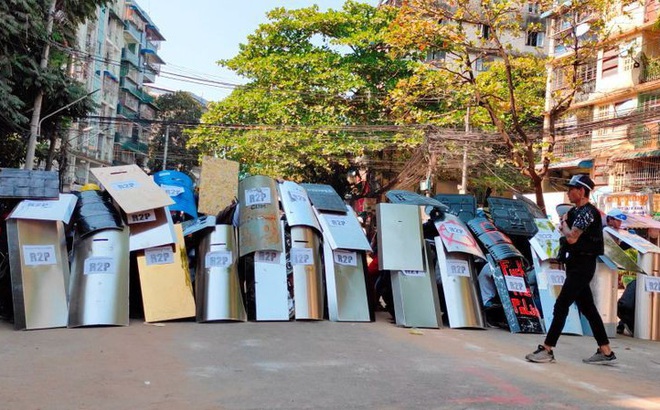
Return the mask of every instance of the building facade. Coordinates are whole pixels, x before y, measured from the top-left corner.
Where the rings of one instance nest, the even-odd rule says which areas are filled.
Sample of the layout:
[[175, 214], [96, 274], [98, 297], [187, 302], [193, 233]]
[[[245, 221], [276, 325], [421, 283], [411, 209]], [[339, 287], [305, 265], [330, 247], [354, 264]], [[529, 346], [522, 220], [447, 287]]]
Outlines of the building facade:
[[[660, 7], [658, 0], [644, 0], [620, 7], [618, 15], [606, 22], [610, 35], [602, 42], [596, 55], [577, 70], [578, 88], [569, 110], [554, 121], [556, 132], [554, 151], [555, 158], [551, 166], [549, 182], [564, 180], [577, 173], [589, 173], [601, 191], [611, 196], [625, 197], [630, 204], [618, 203], [622, 208], [639, 207], [632, 198], [639, 197], [647, 209], [636, 213], [656, 213], [660, 207], [660, 196], [655, 207], [652, 198], [660, 193], [660, 65], [660, 32], [656, 28]], [[555, 61], [565, 58], [571, 51], [565, 49], [558, 39], [568, 31], [574, 32], [577, 37], [589, 36], [594, 15], [587, 13], [566, 13], [559, 4], [549, 15], [548, 33], [549, 55]], [[549, 67], [546, 112], [550, 109], [568, 86], [563, 70], [555, 64]], [[548, 183], [547, 190], [555, 190]]]
[[67, 143], [67, 170], [64, 180], [65, 185], [93, 183], [93, 177], [88, 170], [93, 167], [135, 163], [142, 166], [146, 160], [149, 123], [144, 121], [154, 119], [157, 108], [154, 103], [154, 98], [146, 92], [145, 85], [154, 82], [163, 62], [158, 55], [160, 43], [164, 38], [146, 13], [133, 0], [115, 0], [105, 6], [97, 8], [96, 18], [89, 20], [78, 29], [78, 43], [73, 53], [74, 57], [71, 72], [72, 77], [85, 84], [98, 108], [87, 119], [79, 121], [72, 126]]

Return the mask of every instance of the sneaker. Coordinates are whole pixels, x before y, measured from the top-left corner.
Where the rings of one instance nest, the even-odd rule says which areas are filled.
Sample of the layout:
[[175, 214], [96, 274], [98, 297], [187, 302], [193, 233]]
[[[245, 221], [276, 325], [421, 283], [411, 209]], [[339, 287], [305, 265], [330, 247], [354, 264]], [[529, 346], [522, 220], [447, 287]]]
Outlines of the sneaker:
[[547, 351], [543, 345], [538, 345], [538, 348], [534, 352], [527, 355], [525, 357], [528, 361], [536, 363], [547, 363], [554, 362], [555, 360], [553, 351]]
[[612, 364], [617, 363], [617, 359], [613, 351], [608, 355], [603, 354], [600, 348], [598, 348], [596, 353], [587, 359], [583, 359], [583, 362], [587, 364], [594, 364], [598, 365], [607, 364]]

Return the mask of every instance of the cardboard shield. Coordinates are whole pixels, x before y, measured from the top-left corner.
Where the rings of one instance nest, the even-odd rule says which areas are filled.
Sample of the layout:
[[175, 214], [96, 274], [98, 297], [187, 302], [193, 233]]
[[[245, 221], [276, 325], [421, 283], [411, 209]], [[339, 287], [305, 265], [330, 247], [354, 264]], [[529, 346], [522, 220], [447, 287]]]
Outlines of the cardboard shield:
[[107, 325], [129, 326], [129, 237], [128, 228], [122, 230], [112, 229], [99, 231], [83, 238], [76, 238], [71, 269], [70, 300], [68, 320], [68, 327]]
[[291, 227], [291, 247], [288, 253], [293, 270], [295, 311], [295, 320], [323, 320], [324, 308], [323, 267], [320, 256], [320, 241], [318, 235], [309, 227]]
[[184, 318], [194, 317], [196, 313], [188, 261], [182, 227], [179, 223], [174, 226], [178, 241], [174, 246], [168, 245], [146, 249], [137, 253], [137, 261], [140, 279], [144, 312], [146, 322], [154, 322]]
[[246, 321], [247, 317], [241, 291], [237, 268], [237, 251], [234, 230], [231, 225], [216, 225], [215, 229], [210, 231], [201, 239], [198, 249], [198, 256], [195, 283], [196, 307], [196, 318], [198, 322], [221, 321]]
[[239, 183], [239, 243], [240, 257], [258, 251], [271, 251], [284, 252], [284, 247], [282, 239], [276, 182], [271, 178], [263, 176], [254, 176], [245, 179]]

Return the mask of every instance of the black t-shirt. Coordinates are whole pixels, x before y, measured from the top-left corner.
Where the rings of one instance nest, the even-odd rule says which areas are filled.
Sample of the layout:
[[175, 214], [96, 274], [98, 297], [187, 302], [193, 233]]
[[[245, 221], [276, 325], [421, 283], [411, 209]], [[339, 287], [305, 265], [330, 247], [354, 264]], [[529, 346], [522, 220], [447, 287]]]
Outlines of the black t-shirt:
[[602, 220], [600, 212], [597, 208], [590, 203], [581, 206], [575, 207], [569, 210], [567, 216], [567, 223], [570, 228], [575, 227], [583, 232], [578, 239], [576, 243], [567, 245], [569, 252], [579, 255], [581, 254], [600, 255], [604, 254], [604, 246], [602, 228]]

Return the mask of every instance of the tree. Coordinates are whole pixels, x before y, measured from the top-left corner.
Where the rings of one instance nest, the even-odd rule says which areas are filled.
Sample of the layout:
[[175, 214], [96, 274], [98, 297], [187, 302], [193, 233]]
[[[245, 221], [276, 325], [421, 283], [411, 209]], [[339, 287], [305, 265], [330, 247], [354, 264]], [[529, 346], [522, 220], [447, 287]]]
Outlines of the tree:
[[164, 122], [156, 127], [149, 145], [150, 156], [148, 167], [154, 171], [160, 171], [163, 167], [166, 127], [169, 127], [168, 162], [170, 170], [176, 168], [181, 171], [189, 171], [195, 166], [199, 165], [199, 151], [195, 148], [187, 149], [187, 145], [189, 138], [180, 124], [197, 124], [206, 108], [188, 92], [177, 91], [158, 97], [155, 102], [159, 109], [157, 113], [157, 119]]
[[[351, 158], [392, 145], [393, 132], [375, 126], [388, 124], [388, 113], [384, 105], [385, 97], [400, 79], [409, 75], [411, 62], [388, 56], [383, 37], [395, 14], [395, 10], [378, 8], [348, 0], [341, 10], [320, 11], [317, 6], [295, 10], [275, 9], [268, 13], [269, 22], [260, 26], [241, 47], [238, 56], [220, 63], [246, 78], [248, 83], [232, 92], [225, 100], [212, 104], [202, 120], [202, 125], [193, 132], [190, 145], [205, 153], [221, 155], [241, 162], [249, 173], [309, 181], [330, 181], [349, 167]], [[407, 136], [401, 139], [409, 142], [413, 137]]]
[[[97, 6], [106, 4], [109, 0], [61, 0], [56, 3], [55, 25], [52, 35], [48, 37], [46, 22], [50, 0], [8, 0], [0, 3], [0, 84], [0, 138], [26, 143], [22, 138], [17, 138], [15, 134], [27, 135], [31, 108], [38, 90], [44, 90], [44, 101], [42, 107], [42, 115], [64, 106], [86, 94], [84, 86], [67, 76], [66, 67], [69, 56], [68, 47], [75, 42], [75, 34], [79, 24], [94, 15]], [[46, 136], [45, 141], [50, 141], [61, 120], [70, 116], [88, 112], [92, 107], [91, 103], [87, 102], [58, 114], [43, 123], [42, 134]], [[41, 71], [39, 65], [44, 48], [49, 42], [53, 50], [47, 70]], [[7, 166], [15, 166], [16, 158], [9, 157], [4, 150], [0, 155], [0, 164]], [[43, 158], [54, 156], [43, 152]]]
[[[617, 11], [615, 3], [602, 0], [588, 0], [577, 2], [567, 2], [560, 11], [566, 18], [568, 30], [555, 40], [572, 52], [563, 59], [552, 62], [564, 66], [567, 85], [560, 93], [551, 95], [549, 109], [545, 110], [551, 119], [547, 141], [543, 142], [541, 124], [545, 100], [546, 61], [541, 55], [523, 54], [520, 47], [512, 46], [511, 39], [527, 39], [531, 35], [544, 32], [540, 18], [526, 18], [522, 11], [529, 7], [530, 2], [519, 0], [442, 1], [430, 0], [407, 0], [401, 8], [388, 36], [388, 42], [397, 56], [418, 59], [429, 51], [446, 54], [446, 58], [426, 66], [427, 70], [418, 70], [418, 83], [427, 87], [414, 90], [419, 95], [441, 95], [444, 107], [455, 107], [454, 115], [441, 117], [438, 122], [456, 124], [465, 114], [465, 108], [472, 107], [471, 124], [491, 127], [500, 136], [507, 152], [507, 161], [531, 181], [539, 206], [544, 207], [542, 180], [547, 173], [554, 144], [553, 121], [569, 108], [583, 83], [579, 74], [587, 62], [595, 58], [598, 47], [609, 35], [606, 21]], [[412, 119], [430, 119], [437, 109], [425, 107], [407, 111], [395, 106], [394, 112], [410, 114]], [[584, 13], [591, 17], [588, 35], [576, 32]], [[537, 2], [540, 10], [554, 10], [555, 1], [545, 0]], [[488, 72], [480, 73], [484, 66], [488, 63]], [[405, 95], [405, 91], [399, 86], [399, 93]], [[537, 170], [539, 161], [543, 165]]]

